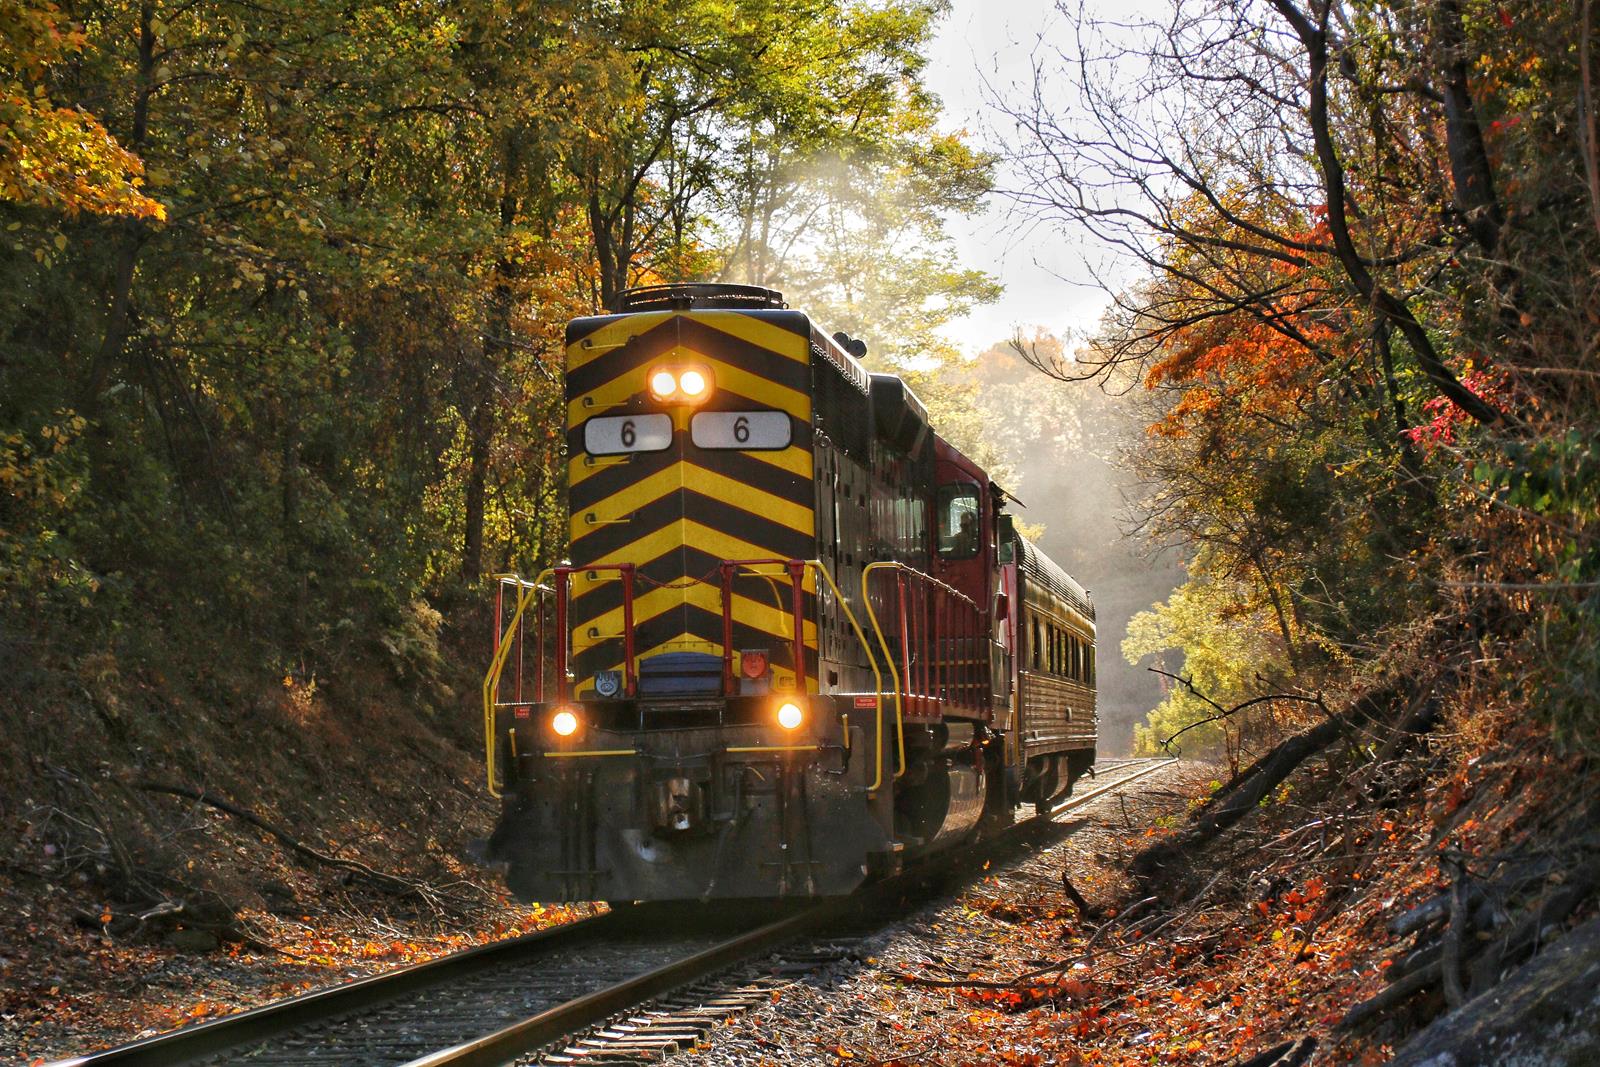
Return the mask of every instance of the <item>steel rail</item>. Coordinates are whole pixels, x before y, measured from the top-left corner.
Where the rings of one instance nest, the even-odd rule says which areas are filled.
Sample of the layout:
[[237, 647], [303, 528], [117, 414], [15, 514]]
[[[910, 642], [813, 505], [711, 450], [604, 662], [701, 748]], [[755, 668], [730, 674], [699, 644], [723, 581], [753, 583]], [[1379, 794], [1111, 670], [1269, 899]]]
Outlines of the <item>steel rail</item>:
[[1081, 795], [1067, 797], [1042, 818], [1052, 819], [1060, 813], [1083, 805], [1106, 793], [1154, 773], [1177, 762], [1176, 757], [1150, 757], [1150, 758], [1131, 760], [1111, 770], [1121, 770], [1131, 763], [1147, 765], [1135, 771]]
[[525, 1053], [661, 995], [708, 974], [722, 970], [760, 952], [796, 938], [843, 909], [852, 898], [840, 898], [768, 924], [690, 956], [579, 997], [476, 1040], [411, 1061], [403, 1067], [498, 1067]]
[[364, 1010], [406, 995], [547, 951], [558, 941], [600, 937], [619, 920], [613, 911], [517, 937], [464, 950], [418, 964], [397, 968], [335, 986], [326, 987], [105, 1050], [51, 1062], [48, 1067], [158, 1067], [212, 1056], [251, 1042], [271, 1039], [334, 1017]]
[[839, 898], [759, 928], [697, 954], [586, 995], [474, 1041], [412, 1061], [403, 1067], [496, 1067], [694, 981], [798, 937], [830, 919], [852, 910], [898, 898], [907, 886], [978, 848], [989, 848], [1064, 811], [1075, 808], [1171, 765], [1176, 760], [1166, 757], [1131, 762], [1144, 765], [1081, 796], [1069, 798], [1046, 815], [1022, 820], [991, 836], [929, 857], [929, 862], [871, 885], [851, 897]]
[[[964, 865], [978, 853], [1053, 821], [1055, 817], [1176, 763], [1172, 758], [1158, 758], [1122, 763], [1108, 771], [1133, 770], [1088, 792], [1067, 798], [1045, 814], [1029, 817], [968, 843], [935, 853], [900, 873], [870, 885], [852, 896], [830, 899], [671, 962], [583, 994], [483, 1036], [409, 1061], [403, 1067], [494, 1067], [796, 938], [850, 912], [881, 906], [902, 897], [908, 885]], [[294, 997], [106, 1050], [54, 1062], [47, 1067], [148, 1067], [196, 1061], [291, 1034], [326, 1021], [380, 1007], [390, 1001], [478, 973], [521, 962], [577, 938], [603, 939], [612, 928], [628, 929], [628, 911], [616, 911]]]

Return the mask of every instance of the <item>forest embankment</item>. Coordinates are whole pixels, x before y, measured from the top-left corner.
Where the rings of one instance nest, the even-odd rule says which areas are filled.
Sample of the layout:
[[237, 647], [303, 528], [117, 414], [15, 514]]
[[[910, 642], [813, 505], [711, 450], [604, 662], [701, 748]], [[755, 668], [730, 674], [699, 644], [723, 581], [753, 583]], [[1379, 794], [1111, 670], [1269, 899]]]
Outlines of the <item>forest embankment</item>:
[[[1103, 16], [1093, 7], [1062, 10], [1069, 29], [1042, 46], [1005, 109], [1023, 146], [1016, 156], [1018, 203], [1118, 259], [1129, 273], [1098, 333], [1074, 353], [1020, 346], [1039, 370], [1067, 384], [1094, 381], [1145, 400], [1146, 438], [1126, 459], [1148, 488], [1132, 512], [1138, 528], [1184, 547], [1189, 580], [1129, 625], [1127, 656], [1163, 655], [1172, 689], [1138, 734], [1141, 748], [1217, 755], [1239, 782], [1138, 865], [1166, 920], [1198, 923], [1202, 960], [1256, 953], [1238, 941], [1253, 926], [1291, 948], [1295, 967], [1339, 973], [1356, 957], [1384, 963], [1391, 982], [1338, 991], [1338, 1011], [1365, 996], [1369, 1006], [1345, 1027], [1304, 1014], [1292, 969], [1260, 971], [1270, 1010], [1299, 1016], [1275, 1031], [1381, 1059], [1419, 1022], [1440, 1017], [1458, 1062], [1493, 1062], [1505, 1049], [1487, 1041], [1497, 995], [1518, 1006], [1536, 974], [1584, 975], [1595, 903], [1593, 817], [1600, 644], [1600, 395], [1594, 360], [1600, 329], [1600, 136], [1592, 103], [1595, 27], [1588, 4], [1364, 4], [1272, 2], [1173, 5], [1163, 18]], [[1253, 890], [1235, 883], [1225, 925], [1207, 931], [1204, 916], [1246, 871], [1267, 880]], [[1190, 990], [1207, 968], [1185, 966], [1169, 1015], [1189, 1024]], [[1571, 932], [1567, 950], [1546, 964], [1523, 962]], [[1178, 1060], [1221, 1055], [1204, 1043], [1165, 1050]], [[1125, 1011], [1139, 984], [1112, 993]], [[1522, 1046], [1542, 1036], [1533, 1011]], [[1592, 1017], [1581, 995], [1565, 1008]]]
[[939, 127], [939, 108], [921, 80], [939, 4], [495, 3], [424, 5], [114, 3], [88, 9], [30, 0], [0, 11], [0, 707], [6, 1011], [22, 1029], [86, 1008], [81, 980], [118, 952], [229, 951], [255, 943], [335, 960], [348, 940], [405, 946], [509, 923], [486, 876], [462, 866], [461, 845], [487, 830], [476, 695], [488, 627], [486, 574], [540, 570], [560, 557], [566, 536], [561, 332], [567, 319], [608, 306], [626, 286], [729, 272], [752, 284], [777, 284], [834, 328], [870, 337], [876, 361], [951, 354], [937, 328], [995, 290], [991, 278], [952, 264], [945, 217], [973, 209], [989, 186], [994, 159]]

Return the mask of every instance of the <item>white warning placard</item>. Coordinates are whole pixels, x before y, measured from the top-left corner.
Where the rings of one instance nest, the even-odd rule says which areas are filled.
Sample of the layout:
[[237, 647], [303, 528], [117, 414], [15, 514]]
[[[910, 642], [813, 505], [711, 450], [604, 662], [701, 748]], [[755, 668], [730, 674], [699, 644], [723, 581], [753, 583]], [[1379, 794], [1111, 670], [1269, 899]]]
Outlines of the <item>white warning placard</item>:
[[694, 414], [691, 424], [691, 438], [694, 446], [705, 449], [746, 450], [773, 450], [786, 448], [791, 444], [792, 426], [790, 415], [780, 411], [705, 411]]
[[584, 447], [590, 455], [609, 455], [632, 452], [648, 452], [664, 450], [671, 446], [673, 433], [671, 416], [663, 413], [644, 413], [635, 415], [594, 417], [584, 424]]

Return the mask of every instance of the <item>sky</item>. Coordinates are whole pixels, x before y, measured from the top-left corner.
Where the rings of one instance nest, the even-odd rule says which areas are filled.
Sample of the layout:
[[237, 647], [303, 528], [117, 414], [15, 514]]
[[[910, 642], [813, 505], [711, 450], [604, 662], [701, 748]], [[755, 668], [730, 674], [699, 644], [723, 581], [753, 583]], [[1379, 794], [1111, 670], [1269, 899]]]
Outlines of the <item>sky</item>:
[[[964, 266], [985, 270], [1001, 282], [1006, 292], [998, 302], [979, 308], [944, 331], [963, 354], [970, 356], [1012, 336], [1020, 328], [1030, 332], [1035, 325], [1061, 336], [1084, 333], [1095, 325], [1107, 303], [1106, 294], [1090, 282], [1071, 235], [1043, 226], [1029, 228], [1009, 211], [1003, 197], [992, 195], [988, 212], [978, 217], [952, 219], [949, 227]], [[944, 102], [947, 128], [967, 130], [978, 144], [1004, 154], [1013, 136], [1005, 119], [988, 106], [987, 97], [1012, 88], [1030, 69], [1030, 54], [1059, 22], [1051, 0], [955, 0], [933, 43], [925, 80]]]
[[[1133, 728], [1162, 698], [1160, 679], [1118, 655], [1129, 617], [1166, 596], [1183, 577], [1174, 556], [1145, 557], [1143, 542], [1120, 532], [1124, 494], [1131, 491], [1130, 475], [1086, 450], [1062, 451], [1043, 439], [1006, 449], [1027, 508], [1022, 517], [1045, 526], [1041, 546], [1095, 592], [1099, 610], [1101, 750], [1106, 753], [1129, 751]], [[1116, 280], [1121, 271], [1102, 248], [1076, 246], [1077, 236], [1049, 226], [1031, 227], [1008, 211], [1004, 196], [991, 196], [989, 210], [981, 216], [948, 220], [962, 266], [987, 270], [1005, 286], [1003, 297], [954, 323], [944, 332], [963, 354], [971, 357], [1023, 330], [1042, 327], [1059, 336], [1084, 335], [1096, 327], [1110, 298], [1090, 280], [1085, 259]], [[1019, 77], [1031, 80], [1032, 58], [1043, 34], [1048, 48], [1050, 28], [1062, 33], [1052, 0], [955, 0], [932, 46], [926, 82], [944, 100], [946, 129], [968, 131], [976, 144], [1003, 155], [1015, 146], [1007, 120], [991, 108], [994, 93], [1017, 93]], [[1087, 385], [1053, 387], [1040, 377], [1041, 387], [1077, 391], [1080, 417], [1112, 426], [1117, 402]], [[1162, 6], [1162, 0], [1086, 0], [1090, 14], [1122, 18]]]

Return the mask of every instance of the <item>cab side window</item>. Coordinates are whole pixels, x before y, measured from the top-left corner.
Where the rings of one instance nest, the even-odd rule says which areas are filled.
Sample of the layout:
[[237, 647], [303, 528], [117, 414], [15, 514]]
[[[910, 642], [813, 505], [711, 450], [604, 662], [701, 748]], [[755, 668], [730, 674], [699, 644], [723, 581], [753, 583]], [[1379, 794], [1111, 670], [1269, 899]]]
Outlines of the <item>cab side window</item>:
[[939, 487], [937, 495], [936, 521], [939, 555], [947, 559], [968, 559], [977, 556], [980, 548], [981, 531], [980, 500], [977, 486], [965, 483], [954, 483]]

